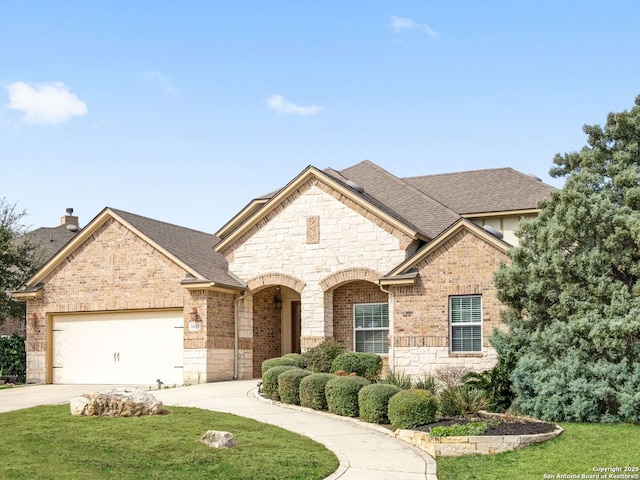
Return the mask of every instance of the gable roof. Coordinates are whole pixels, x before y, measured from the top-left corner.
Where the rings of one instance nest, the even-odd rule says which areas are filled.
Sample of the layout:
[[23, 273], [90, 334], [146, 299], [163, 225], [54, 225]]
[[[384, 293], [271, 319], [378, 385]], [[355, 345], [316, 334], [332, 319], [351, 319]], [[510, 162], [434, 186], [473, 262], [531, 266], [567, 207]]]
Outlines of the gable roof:
[[496, 248], [506, 254], [511, 247], [510, 244], [495, 236], [467, 219], [461, 218], [429, 243], [422, 247], [416, 253], [396, 267], [382, 278], [379, 281], [380, 284], [414, 284], [417, 274], [415, 268], [417, 264], [429, 256], [441, 246], [460, 231], [465, 230], [470, 232]]
[[222, 239], [215, 247], [216, 251], [222, 251], [245, 233], [273, 210], [292, 193], [307, 181], [314, 178], [326, 183], [346, 197], [389, 223], [399, 230], [412, 238], [420, 238], [425, 237], [416, 227], [378, 200], [365, 192], [360, 192], [333, 171], [321, 171], [310, 165], [283, 188], [278, 191], [265, 202], [256, 208], [250, 208], [255, 205], [252, 203], [235, 217], [240, 220], [228, 222], [218, 233]]
[[469, 215], [481, 213], [513, 211], [536, 210], [541, 199], [548, 197], [555, 188], [534, 177], [522, 173], [510, 168], [499, 168], [404, 178], [403, 180], [419, 190], [428, 194], [461, 215]]
[[25, 234], [25, 238], [36, 244], [40, 248], [39, 257], [39, 262], [43, 264], [55, 255], [59, 250], [76, 236], [80, 230], [78, 227], [70, 229], [68, 225], [61, 225], [54, 227], [40, 227]]
[[211, 287], [229, 288], [235, 290], [244, 290], [245, 284], [228, 272], [228, 265], [223, 256], [213, 251], [213, 246], [221, 240], [214, 235], [152, 219], [120, 210], [106, 207], [73, 239], [55, 255], [30, 279], [25, 284], [21, 290], [28, 291], [40, 282], [58, 265], [102, 225], [111, 218], [119, 222], [183, 268], [189, 276], [190, 280], [183, 282], [187, 287], [190, 283], [206, 284]]

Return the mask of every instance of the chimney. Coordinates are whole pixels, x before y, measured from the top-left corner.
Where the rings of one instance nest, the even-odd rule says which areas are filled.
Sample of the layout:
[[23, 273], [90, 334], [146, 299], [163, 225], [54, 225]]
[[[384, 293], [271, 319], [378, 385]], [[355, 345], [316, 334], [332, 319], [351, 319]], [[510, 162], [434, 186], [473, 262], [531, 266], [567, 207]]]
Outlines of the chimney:
[[73, 208], [67, 208], [66, 213], [61, 219], [61, 225], [67, 225], [67, 229], [74, 231], [78, 229], [79, 225], [78, 217], [73, 215]]

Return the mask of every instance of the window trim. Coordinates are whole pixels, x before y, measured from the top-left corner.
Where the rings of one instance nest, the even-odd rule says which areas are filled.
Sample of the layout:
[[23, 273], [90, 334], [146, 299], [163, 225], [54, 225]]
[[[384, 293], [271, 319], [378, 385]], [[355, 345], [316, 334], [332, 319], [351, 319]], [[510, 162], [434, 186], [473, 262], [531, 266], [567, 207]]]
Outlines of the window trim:
[[[449, 350], [450, 354], [460, 355], [469, 354], [481, 354], [483, 350], [483, 325], [484, 321], [483, 308], [483, 299], [481, 294], [469, 294], [467, 295], [453, 295], [449, 296], [449, 317], [448, 321], [449, 325]], [[454, 350], [454, 345], [453, 332], [454, 328], [453, 315], [453, 300], [459, 298], [474, 298], [472, 297], [480, 298], [480, 304], [479, 308], [480, 312], [480, 321], [476, 322], [459, 322], [454, 325], [458, 327], [479, 327], [480, 331], [480, 346], [479, 350]]]
[[[388, 339], [390, 328], [389, 302], [368, 302], [366, 303], [354, 303], [352, 308], [353, 340], [353, 351], [358, 353], [356, 338], [357, 332], [380, 331], [384, 331], [387, 333], [385, 346], [386, 352], [379, 353], [375, 352], [358, 352], [361, 353], [374, 353], [378, 355], [387, 355], [389, 351]], [[387, 305], [387, 327], [356, 327], [356, 307], [366, 305]]]

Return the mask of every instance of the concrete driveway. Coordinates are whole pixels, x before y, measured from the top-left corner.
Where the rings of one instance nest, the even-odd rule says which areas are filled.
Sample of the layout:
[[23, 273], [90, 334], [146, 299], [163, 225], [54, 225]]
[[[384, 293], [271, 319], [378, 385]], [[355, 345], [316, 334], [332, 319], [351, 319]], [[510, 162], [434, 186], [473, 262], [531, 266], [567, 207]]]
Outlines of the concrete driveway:
[[[151, 391], [153, 395], [167, 406], [187, 406], [235, 414], [277, 426], [307, 436], [324, 445], [336, 454], [340, 461], [340, 467], [327, 479], [354, 480], [436, 480], [436, 462], [424, 452], [392, 436], [386, 429], [345, 418], [295, 407], [286, 407], [259, 399], [255, 396], [257, 380], [212, 383]], [[83, 394], [109, 390], [117, 386], [93, 385], [35, 385], [0, 390], [0, 413], [33, 406], [66, 403], [72, 398]], [[148, 390], [147, 385], [140, 390]]]

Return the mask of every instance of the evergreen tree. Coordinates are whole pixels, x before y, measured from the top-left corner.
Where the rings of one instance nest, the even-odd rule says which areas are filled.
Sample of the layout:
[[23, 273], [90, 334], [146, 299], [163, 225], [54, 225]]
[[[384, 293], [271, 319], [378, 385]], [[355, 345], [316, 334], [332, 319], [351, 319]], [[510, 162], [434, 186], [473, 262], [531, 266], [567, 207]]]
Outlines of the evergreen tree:
[[0, 198], [0, 324], [7, 318], [19, 318], [24, 317], [25, 303], [14, 300], [9, 293], [16, 289], [31, 275], [35, 272], [37, 265], [37, 247], [24, 236], [25, 229], [21, 222], [26, 213], [16, 211], [15, 205], [8, 204], [4, 198]]
[[578, 152], [555, 155], [551, 176], [565, 178], [564, 187], [542, 203], [542, 210], [536, 219], [522, 221], [519, 233], [521, 244], [510, 251], [511, 264], [500, 268], [495, 277], [499, 298], [507, 306], [502, 317], [509, 328], [507, 332], [495, 332], [491, 340], [501, 356], [517, 359], [511, 378], [518, 408], [527, 413], [544, 419], [595, 422], [619, 421], [640, 422], [640, 95], [631, 110], [609, 114], [604, 128], [596, 125], [582, 128], [588, 137], [587, 145]]

